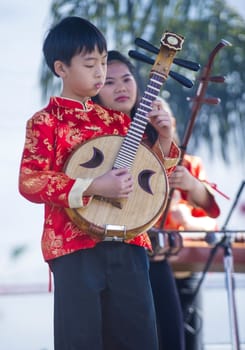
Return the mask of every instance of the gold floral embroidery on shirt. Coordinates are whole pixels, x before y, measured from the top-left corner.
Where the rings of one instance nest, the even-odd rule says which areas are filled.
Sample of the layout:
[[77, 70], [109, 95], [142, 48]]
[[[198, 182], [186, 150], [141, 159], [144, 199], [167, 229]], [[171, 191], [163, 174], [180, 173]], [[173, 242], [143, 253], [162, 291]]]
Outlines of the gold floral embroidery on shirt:
[[44, 139], [43, 143], [47, 148], [50, 152], [53, 148], [53, 145], [51, 144], [50, 143], [48, 139]]
[[41, 111], [40, 113], [37, 113], [35, 118], [33, 119], [32, 119], [34, 124], [38, 125], [42, 125], [43, 124], [52, 127], [54, 123], [54, 119], [52, 115], [51, 115], [45, 111]]
[[101, 131], [101, 127], [97, 126], [93, 125], [95, 126], [91, 125], [93, 126], [85, 126], [85, 129], [88, 130], [97, 131]]
[[44, 247], [44, 243], [42, 241], [42, 248], [47, 250], [48, 251], [55, 257], [55, 256], [59, 256], [62, 251], [64, 251], [64, 249], [62, 249], [63, 245], [63, 236], [61, 235], [55, 235], [55, 233], [53, 229], [51, 228], [45, 230], [46, 242]]
[[96, 104], [94, 106], [95, 110], [98, 115], [98, 116], [105, 124], [105, 125], [109, 126], [114, 120], [114, 119], [113, 115], [110, 115], [107, 110], [106, 110], [102, 107]]
[[65, 225], [64, 230], [64, 235], [67, 242], [69, 242], [74, 239], [78, 236], [81, 236], [81, 230], [71, 222], [69, 222]]
[[47, 178], [48, 177], [43, 177], [38, 174], [37, 175], [35, 178], [32, 173], [29, 177], [23, 170], [20, 176], [20, 180], [22, 188], [22, 192], [23, 191], [28, 194], [29, 193], [36, 193], [41, 191], [46, 186], [48, 181]]
[[75, 114], [73, 115], [78, 119], [80, 119], [84, 121], [89, 121], [89, 118], [87, 112], [86, 112], [82, 110], [76, 110]]
[[64, 189], [67, 184], [69, 180], [69, 178], [63, 174], [59, 175], [55, 175], [50, 171], [49, 173], [45, 172], [45, 174], [41, 174], [38, 172], [31, 172], [31, 171], [27, 169], [23, 169], [20, 175], [20, 183], [21, 181], [22, 190], [26, 192], [27, 193], [37, 193], [43, 191], [46, 186], [46, 190], [45, 193], [49, 196], [51, 196], [56, 190], [60, 190]]

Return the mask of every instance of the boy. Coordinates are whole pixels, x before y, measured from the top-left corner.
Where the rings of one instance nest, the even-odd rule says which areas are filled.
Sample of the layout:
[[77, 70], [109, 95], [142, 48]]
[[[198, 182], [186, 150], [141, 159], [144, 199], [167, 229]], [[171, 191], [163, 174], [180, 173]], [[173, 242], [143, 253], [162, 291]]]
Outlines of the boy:
[[[78, 208], [89, 204], [90, 196], [97, 195], [114, 198], [127, 198], [133, 190], [132, 177], [127, 169], [114, 169], [94, 179], [82, 178], [72, 179], [63, 172], [64, 164], [73, 150], [82, 142], [101, 135], [117, 134], [126, 135], [131, 118], [122, 113], [103, 108], [93, 103], [90, 98], [98, 93], [105, 81], [107, 65], [107, 46], [104, 36], [95, 26], [86, 20], [78, 17], [67, 17], [50, 30], [44, 42], [43, 50], [46, 61], [52, 72], [63, 80], [62, 92], [60, 97], [51, 97], [48, 106], [34, 115], [27, 123], [26, 140], [20, 170], [19, 187], [20, 193], [30, 201], [45, 204], [45, 218], [42, 239], [42, 250], [45, 261], [48, 262], [54, 277], [54, 334], [55, 350], [79, 350], [83, 349], [106, 350], [132, 350], [139, 349], [151, 350], [158, 349], [154, 308], [148, 273], [148, 262], [146, 250], [151, 248], [147, 234], [141, 234], [126, 242], [102, 242], [83, 231], [70, 220], [64, 208]], [[172, 144], [171, 121], [155, 103], [148, 117], [157, 119], [163, 136], [159, 142], [165, 151], [168, 147], [171, 153], [173, 162], [177, 163], [178, 149]]]

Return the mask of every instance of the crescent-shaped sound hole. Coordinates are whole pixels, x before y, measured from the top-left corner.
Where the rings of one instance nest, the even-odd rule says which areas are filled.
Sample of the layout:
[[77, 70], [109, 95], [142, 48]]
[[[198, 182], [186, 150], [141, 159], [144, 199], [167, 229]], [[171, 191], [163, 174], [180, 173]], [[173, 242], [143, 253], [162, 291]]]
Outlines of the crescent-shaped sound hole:
[[138, 178], [138, 182], [140, 186], [144, 191], [148, 193], [153, 194], [153, 193], [150, 186], [150, 179], [151, 177], [155, 172], [151, 170], [143, 170], [143, 171], [139, 173]]
[[93, 148], [93, 154], [91, 159], [84, 163], [78, 164], [81, 166], [85, 168], [95, 168], [102, 164], [103, 160], [104, 160], [104, 156], [103, 154], [98, 148], [94, 147]]

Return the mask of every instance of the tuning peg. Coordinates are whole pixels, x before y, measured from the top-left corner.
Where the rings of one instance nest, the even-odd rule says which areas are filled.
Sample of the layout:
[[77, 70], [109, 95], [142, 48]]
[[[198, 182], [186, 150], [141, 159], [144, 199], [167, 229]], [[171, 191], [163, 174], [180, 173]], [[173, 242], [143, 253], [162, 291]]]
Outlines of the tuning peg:
[[139, 52], [134, 50], [130, 50], [129, 52], [128, 50], [128, 54], [130, 57], [148, 64], [152, 65], [154, 64], [154, 60], [151, 58]]
[[[199, 102], [212, 105], [218, 105], [221, 101], [221, 99], [219, 98], [208, 97], [203, 99]], [[187, 100], [190, 101], [195, 101], [199, 98], [197, 97], [195, 98], [187, 97]]]
[[[200, 67], [201, 67], [200, 64], [190, 61], [182, 59], [176, 58], [174, 58], [173, 63], [182, 67], [195, 71], [199, 71]], [[145, 40], [141, 38], [136, 38], [135, 40], [135, 44], [140, 47], [153, 53], [158, 54], [159, 52], [159, 48], [156, 47]]]
[[156, 47], [147, 41], [141, 38], [136, 38], [135, 40], [135, 44], [140, 47], [144, 49], [153, 53], [158, 54], [159, 52], [159, 48]]
[[[184, 86], [188, 88], [192, 88], [193, 86], [193, 82], [182, 75], [176, 72], [170, 70], [169, 75], [170, 76], [175, 80]], [[143, 54], [134, 50], [130, 50], [128, 53], [128, 54], [130, 57], [152, 65], [154, 64], [154, 60]]]
[[[225, 81], [225, 77], [221, 76], [211, 76], [213, 77], [209, 77], [208, 81], [213, 82], [220, 83], [224, 83]], [[201, 80], [204, 81], [204, 79]]]
[[173, 63], [177, 65], [188, 69], [194, 71], [199, 71], [199, 70], [201, 67], [201, 65], [192, 61], [182, 59], [178, 58], [174, 58]]
[[218, 105], [221, 101], [221, 99], [219, 98], [207, 97], [209, 98], [205, 98], [201, 101], [203, 101], [203, 103], [214, 105]]
[[180, 74], [176, 72], [170, 70], [169, 75], [172, 78], [184, 86], [188, 88], [192, 88], [193, 86], [193, 82], [187, 78]]

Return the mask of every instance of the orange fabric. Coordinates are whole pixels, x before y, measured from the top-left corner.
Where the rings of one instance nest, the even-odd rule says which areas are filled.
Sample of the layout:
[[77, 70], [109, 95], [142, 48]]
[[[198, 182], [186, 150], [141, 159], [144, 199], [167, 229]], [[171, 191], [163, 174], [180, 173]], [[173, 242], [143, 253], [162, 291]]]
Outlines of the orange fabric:
[[[73, 150], [82, 142], [101, 135], [123, 135], [127, 133], [130, 122], [130, 118], [123, 113], [104, 108], [89, 100], [84, 104], [77, 101], [56, 97], [52, 97], [47, 107], [37, 113], [27, 122], [26, 137], [20, 168], [19, 185], [19, 191], [24, 197], [33, 202], [44, 204], [45, 211], [44, 216], [44, 224], [42, 238], [42, 253], [46, 261], [71, 253], [77, 250], [94, 247], [98, 240], [94, 239], [86, 232], [82, 232], [69, 218], [64, 209], [69, 206], [68, 197], [75, 180], [69, 177], [63, 172], [64, 164]], [[141, 234], [128, 242], [151, 250], [151, 244], [147, 234]], [[172, 154], [178, 157], [179, 149], [173, 145]], [[83, 201], [85, 206], [88, 202], [89, 198], [84, 196]]]
[[[206, 176], [202, 162], [200, 158], [196, 156], [185, 154], [182, 164], [184, 166], [189, 170], [191, 174], [201, 181], [206, 181]], [[191, 209], [192, 217], [204, 217], [209, 215], [207, 213], [203, 208], [191, 206], [187, 200], [187, 192], [180, 190], [174, 190], [179, 191], [180, 195], [179, 203], [185, 203]], [[171, 209], [170, 209], [166, 218], [164, 228], [172, 230], [183, 230], [183, 227], [176, 224], [171, 215]], [[210, 211], [216, 218], [219, 214], [219, 208], [217, 205], [215, 200], [213, 199]], [[160, 226], [161, 219], [160, 219], [156, 226]]]

